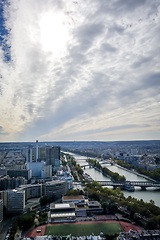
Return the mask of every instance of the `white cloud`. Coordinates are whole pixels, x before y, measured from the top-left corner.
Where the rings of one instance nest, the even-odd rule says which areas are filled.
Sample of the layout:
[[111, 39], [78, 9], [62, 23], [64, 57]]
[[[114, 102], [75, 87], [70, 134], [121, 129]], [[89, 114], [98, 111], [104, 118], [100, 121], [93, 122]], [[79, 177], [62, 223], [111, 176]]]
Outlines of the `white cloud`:
[[68, 1], [16, 0], [11, 2], [5, 9], [5, 26], [9, 31], [9, 35], [5, 37], [10, 47], [11, 61], [4, 61], [4, 47], [0, 47], [0, 98], [0, 105], [1, 125], [4, 132], [10, 135], [0, 134], [0, 140], [29, 140], [39, 139], [44, 140], [92, 140], [92, 136], [98, 140], [115, 140], [128, 139], [131, 132], [130, 139], [151, 138], [160, 139], [160, 130], [159, 124], [160, 116], [159, 112], [160, 104], [160, 86], [159, 45], [160, 1], [135, 0], [99, 1]]

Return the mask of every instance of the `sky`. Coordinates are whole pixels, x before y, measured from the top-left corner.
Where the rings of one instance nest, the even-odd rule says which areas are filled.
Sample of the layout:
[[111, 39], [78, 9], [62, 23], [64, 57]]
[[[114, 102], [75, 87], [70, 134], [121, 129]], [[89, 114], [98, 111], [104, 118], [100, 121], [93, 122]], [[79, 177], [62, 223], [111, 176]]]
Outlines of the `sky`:
[[67, 0], [3, 0], [0, 4], [0, 142], [15, 141], [61, 141], [105, 141], [156, 140], [160, 139], [160, 0], [81, 0], [75, 1]]

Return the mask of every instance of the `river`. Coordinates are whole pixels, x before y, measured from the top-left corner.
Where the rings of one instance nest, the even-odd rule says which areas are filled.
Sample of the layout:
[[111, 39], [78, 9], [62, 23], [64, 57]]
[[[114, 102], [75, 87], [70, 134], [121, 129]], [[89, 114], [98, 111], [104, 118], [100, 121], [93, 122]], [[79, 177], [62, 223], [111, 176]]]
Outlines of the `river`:
[[[125, 197], [131, 196], [138, 199], [142, 199], [146, 202], [148, 202], [151, 200], [152, 200], [156, 203], [154, 204], [160, 207], [160, 189], [158, 188], [148, 188], [145, 190], [141, 190], [141, 188], [139, 187], [135, 187], [135, 191], [133, 192], [131, 192], [124, 190], [123, 191]], [[112, 171], [115, 172], [119, 173], [120, 175], [124, 175], [126, 178], [126, 180], [135, 181], [148, 181], [146, 178], [142, 177], [123, 169], [117, 166], [112, 166], [108, 164], [103, 164], [102, 166], [107, 168]], [[100, 172], [93, 168], [86, 167], [84, 171], [84, 172], [89, 174], [94, 180], [101, 181], [101, 180], [105, 181], [110, 180], [109, 178], [105, 176]], [[77, 154], [70, 153], [76, 160], [79, 165], [87, 165], [86, 158], [86, 156], [82, 156]]]

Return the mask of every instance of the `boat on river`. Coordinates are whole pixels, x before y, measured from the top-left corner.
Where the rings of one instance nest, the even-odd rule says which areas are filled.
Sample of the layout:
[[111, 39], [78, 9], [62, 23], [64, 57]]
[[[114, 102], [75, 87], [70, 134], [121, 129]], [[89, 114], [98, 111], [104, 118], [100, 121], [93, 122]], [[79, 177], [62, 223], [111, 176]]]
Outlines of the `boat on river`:
[[124, 190], [131, 191], [129, 192], [134, 192], [135, 190], [134, 186], [132, 185], [130, 181], [126, 181], [124, 185]]

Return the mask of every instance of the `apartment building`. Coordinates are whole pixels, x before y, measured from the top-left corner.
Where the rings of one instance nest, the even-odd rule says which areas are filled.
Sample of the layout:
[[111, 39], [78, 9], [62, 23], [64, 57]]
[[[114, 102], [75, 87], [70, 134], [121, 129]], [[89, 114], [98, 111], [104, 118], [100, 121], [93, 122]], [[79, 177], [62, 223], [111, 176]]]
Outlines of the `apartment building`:
[[27, 179], [27, 180], [31, 178], [31, 170], [27, 169], [18, 170], [14, 169], [10, 170], [8, 168], [7, 172], [7, 176], [8, 175], [11, 177], [16, 177], [14, 178], [21, 176]]
[[18, 178], [12, 177], [12, 178], [7, 175], [5, 176], [0, 176], [0, 191], [3, 190], [10, 189], [14, 189], [20, 186], [20, 185], [24, 185], [28, 182], [27, 181], [24, 177], [16, 177]]
[[17, 190], [13, 189], [15, 190], [8, 190], [6, 191], [7, 199], [7, 203], [6, 210], [7, 208], [7, 213], [23, 213], [25, 206], [25, 191], [21, 191]]

